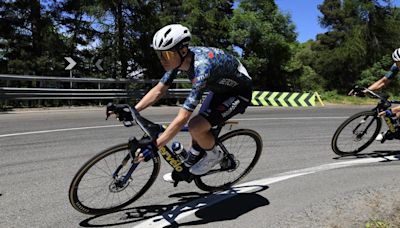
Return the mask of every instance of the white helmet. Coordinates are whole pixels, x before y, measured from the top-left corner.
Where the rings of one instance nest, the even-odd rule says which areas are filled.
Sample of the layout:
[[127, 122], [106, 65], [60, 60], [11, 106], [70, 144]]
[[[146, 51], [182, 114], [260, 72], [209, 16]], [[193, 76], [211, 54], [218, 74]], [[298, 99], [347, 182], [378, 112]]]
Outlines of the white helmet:
[[183, 45], [187, 45], [191, 39], [191, 34], [188, 28], [179, 24], [172, 24], [164, 27], [157, 31], [153, 38], [153, 49], [162, 51], [172, 49], [178, 44], [182, 42]]
[[400, 61], [400, 48], [397, 49], [393, 52], [392, 57], [393, 61], [397, 61], [396, 62]]

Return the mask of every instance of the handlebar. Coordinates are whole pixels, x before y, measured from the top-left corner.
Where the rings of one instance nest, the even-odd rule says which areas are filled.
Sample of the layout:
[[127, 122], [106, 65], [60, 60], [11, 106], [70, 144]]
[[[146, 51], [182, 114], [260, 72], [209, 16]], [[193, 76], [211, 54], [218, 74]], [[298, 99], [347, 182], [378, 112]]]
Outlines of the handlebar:
[[129, 127], [133, 126], [134, 123], [138, 124], [139, 126], [148, 137], [149, 135], [149, 140], [151, 141], [155, 141], [161, 131], [160, 126], [145, 118], [141, 116], [137, 110], [133, 107], [127, 104], [118, 104], [116, 105], [112, 103], [108, 103], [110, 104], [107, 104], [106, 113], [106, 121], [111, 114], [116, 114], [119, 120], [123, 122], [124, 126]]
[[376, 93], [373, 91], [367, 88], [359, 86], [356, 85], [349, 93], [350, 94], [369, 94], [371, 98], [379, 99], [385, 102], [390, 101], [388, 100], [389, 96], [385, 94], [380, 94]]
[[349, 93], [349, 95], [353, 94], [357, 95], [358, 94], [368, 94], [371, 98], [380, 99], [380, 101], [375, 109], [379, 112], [386, 110], [391, 107], [392, 104], [400, 104], [400, 101], [390, 100], [389, 99], [389, 95], [376, 93], [373, 91], [367, 88], [359, 86], [355, 86]]

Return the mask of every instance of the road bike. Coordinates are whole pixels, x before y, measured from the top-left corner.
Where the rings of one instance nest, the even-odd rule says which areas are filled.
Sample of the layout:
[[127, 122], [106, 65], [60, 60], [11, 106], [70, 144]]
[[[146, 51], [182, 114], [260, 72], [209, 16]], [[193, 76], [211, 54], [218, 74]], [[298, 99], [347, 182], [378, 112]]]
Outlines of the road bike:
[[381, 130], [382, 126], [382, 119], [384, 120], [388, 127], [388, 131], [383, 136], [381, 143], [383, 143], [387, 140], [400, 139], [400, 132], [398, 129], [397, 119], [395, 118], [386, 116], [382, 118], [378, 115], [379, 113], [388, 109], [394, 104], [400, 104], [400, 101], [389, 100], [389, 96], [378, 94], [366, 88], [357, 86], [349, 93], [362, 94], [366, 94], [373, 98], [380, 100], [378, 104], [371, 110], [364, 111], [354, 114], [343, 122], [338, 128], [334, 134], [331, 144], [334, 153], [341, 156], [351, 155], [355, 155], [365, 149], [374, 141]]
[[[69, 200], [73, 207], [80, 212], [93, 215], [109, 213], [119, 210], [139, 199], [154, 183], [160, 171], [160, 154], [172, 168], [179, 181], [193, 182], [202, 190], [210, 192], [226, 190], [246, 176], [253, 169], [261, 155], [263, 145], [261, 137], [256, 131], [248, 129], [231, 130], [221, 136], [218, 136], [224, 126], [238, 124], [236, 121], [229, 121], [211, 130], [216, 139], [216, 148], [223, 153], [223, 160], [210, 171], [203, 175], [198, 176], [191, 174], [180, 158], [167, 146], [156, 149], [149, 154], [145, 149], [166, 129], [165, 125], [155, 123], [141, 116], [134, 107], [124, 104], [107, 104], [107, 119], [111, 112], [117, 114], [119, 120], [127, 127], [137, 124], [144, 134], [141, 138], [131, 137], [128, 142], [107, 149], [99, 153], [85, 163], [75, 175], [70, 185], [69, 194]], [[186, 125], [181, 131], [188, 132]]]

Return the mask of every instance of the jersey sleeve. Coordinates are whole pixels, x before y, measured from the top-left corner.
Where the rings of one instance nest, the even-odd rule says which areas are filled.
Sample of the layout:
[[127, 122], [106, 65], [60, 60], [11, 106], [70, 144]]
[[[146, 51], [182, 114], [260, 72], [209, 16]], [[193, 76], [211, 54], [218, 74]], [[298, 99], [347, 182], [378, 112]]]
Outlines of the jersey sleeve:
[[394, 79], [397, 75], [400, 69], [399, 68], [396, 64], [393, 64], [389, 71], [385, 74], [385, 77], [389, 79]]
[[168, 86], [171, 86], [173, 81], [175, 78], [177, 74], [177, 71], [175, 70], [170, 70], [172, 71], [167, 71], [160, 80], [161, 83]]
[[202, 96], [206, 89], [206, 84], [208, 79], [210, 75], [210, 65], [205, 62], [203, 63], [198, 64], [200, 65], [195, 66], [195, 76], [191, 91], [189, 95], [186, 99], [183, 105], [183, 108], [191, 112], [193, 112], [199, 103]]

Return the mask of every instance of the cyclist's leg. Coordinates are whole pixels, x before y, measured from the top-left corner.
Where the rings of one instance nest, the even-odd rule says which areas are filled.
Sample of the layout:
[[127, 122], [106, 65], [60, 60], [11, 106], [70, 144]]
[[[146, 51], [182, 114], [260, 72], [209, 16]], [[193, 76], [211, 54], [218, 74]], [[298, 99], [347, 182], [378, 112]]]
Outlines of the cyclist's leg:
[[[199, 115], [197, 115], [192, 118], [189, 122], [189, 127], [190, 133], [192, 136], [192, 146], [194, 146], [199, 152], [199, 149], [212, 147], [215, 142], [213, 144], [212, 141], [215, 141], [213, 137], [212, 137], [208, 134], [210, 129], [211, 129], [211, 126], [208, 121], [203, 118]], [[202, 104], [198, 113], [202, 113], [206, 111], [210, 106], [212, 102], [215, 103], [218, 98], [214, 98], [214, 93], [210, 91], [206, 98], [204, 100]], [[195, 133], [199, 132], [199, 137], [206, 137], [205, 140], [200, 140], [206, 142], [206, 144], [212, 144], [211, 146], [209, 145], [199, 145], [196, 141], [197, 136], [193, 136], [193, 134], [197, 134]], [[207, 142], [211, 142], [211, 143], [207, 143]]]
[[201, 147], [206, 151], [206, 156], [193, 166], [190, 171], [194, 174], [199, 175], [206, 173], [223, 158], [219, 151], [215, 150], [215, 140], [214, 135], [210, 132], [211, 127], [219, 125], [239, 113], [243, 113], [249, 104], [250, 102], [251, 92], [240, 95], [232, 95], [216, 94], [206, 109], [198, 115], [193, 118], [189, 123], [189, 130], [193, 138], [198, 144]]
[[[196, 142], [195, 137], [192, 136], [192, 143], [191, 147], [188, 151], [188, 157], [185, 159], [184, 164], [185, 166], [189, 167], [196, 163], [199, 159], [201, 153], [204, 153], [204, 149]], [[194, 116], [189, 123], [189, 129], [193, 129], [190, 133], [192, 134], [193, 130], [204, 132], [205, 136], [209, 131], [211, 127], [210, 125], [208, 128], [209, 123], [203, 118], [198, 118], [198, 116]], [[213, 92], [209, 92], [209, 93], [203, 102], [199, 112], [200, 113], [204, 111], [208, 108], [210, 104], [213, 99]], [[176, 180], [174, 180], [173, 175], [172, 173], [168, 173], [163, 176], [164, 180], [168, 182], [174, 183]], [[214, 140], [214, 137], [210, 139]], [[203, 128], [204, 129], [200, 129], [199, 127]], [[215, 143], [214, 141], [213, 146]]]

